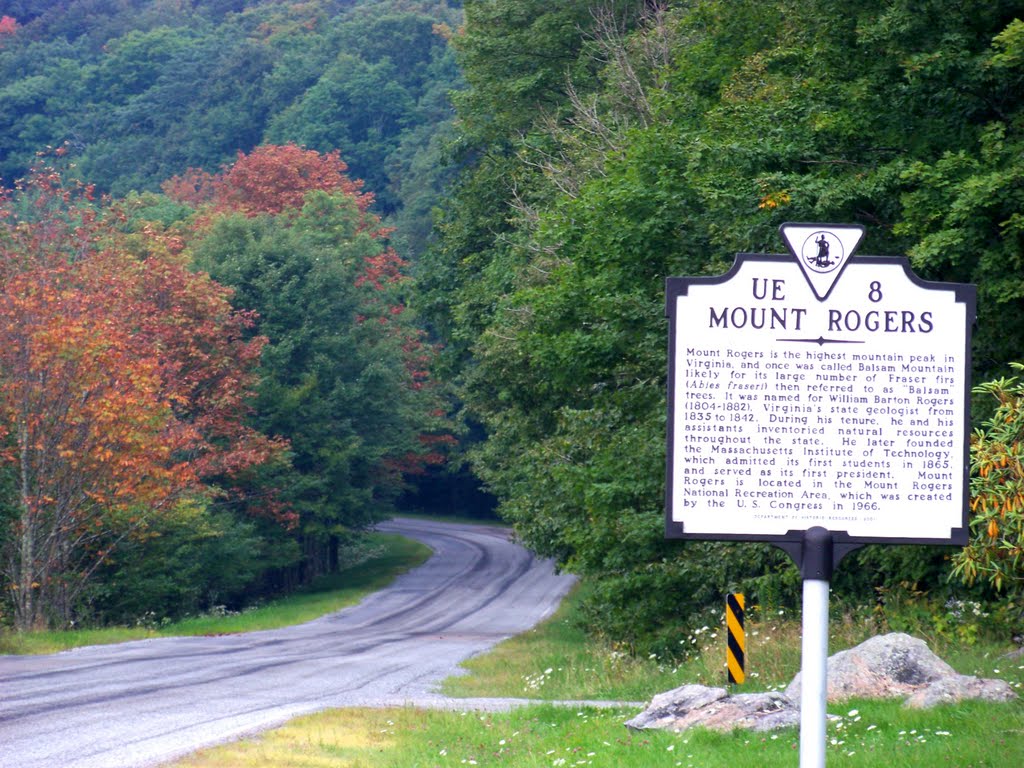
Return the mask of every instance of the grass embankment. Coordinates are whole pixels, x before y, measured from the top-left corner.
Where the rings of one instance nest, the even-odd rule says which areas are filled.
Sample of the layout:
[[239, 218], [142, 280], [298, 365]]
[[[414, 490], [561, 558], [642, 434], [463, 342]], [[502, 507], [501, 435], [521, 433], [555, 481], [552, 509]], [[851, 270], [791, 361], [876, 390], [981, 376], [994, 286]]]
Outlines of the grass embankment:
[[[502, 715], [401, 710], [340, 710], [298, 719], [255, 740], [219, 747], [175, 764], [176, 768], [430, 768], [467, 765], [524, 768], [587, 766], [614, 768], [773, 768], [798, 765], [798, 736], [795, 728], [768, 735], [736, 731], [730, 734], [696, 731], [680, 735], [661, 732], [630, 733], [621, 725], [629, 712], [574, 710], [544, 704]], [[905, 711], [898, 702], [852, 702], [842, 712], [844, 719], [828, 729], [827, 764], [852, 768], [956, 766], [960, 768], [1005, 768], [1022, 765], [1020, 709], [1011, 714], [1005, 706], [969, 704], [942, 713]]]
[[[692, 732], [679, 735], [661, 732], [630, 733], [622, 724], [637, 711], [633, 708], [606, 710], [538, 705], [505, 714], [418, 711], [411, 709], [334, 711], [302, 718], [254, 739], [207, 750], [175, 765], [179, 768], [441, 768], [469, 765], [514, 768], [551, 768], [586, 765], [613, 768], [757, 768], [798, 765], [799, 735], [795, 728], [771, 734]], [[586, 639], [574, 627], [572, 598], [554, 618], [535, 630], [501, 644], [494, 652], [466, 663], [469, 675], [446, 681], [445, 692], [458, 696], [509, 696], [552, 699], [646, 700], [656, 693], [688, 682], [723, 685], [724, 633], [720, 627], [697, 627], [679, 641], [689, 652], [685, 662], [670, 665], [657, 658], [636, 659]], [[1024, 765], [1024, 706], [1020, 704], [969, 703], [923, 711], [905, 710], [900, 702], [852, 701], [828, 707], [838, 718], [828, 726], [828, 765], [855, 768], [957, 766], [961, 768], [1001, 768]], [[739, 692], [784, 688], [799, 667], [799, 622], [795, 616], [754, 616], [748, 620], [748, 683]], [[969, 646], [939, 636], [927, 638], [932, 648], [961, 672], [1004, 679], [1022, 688], [1024, 659], [1012, 660], [1004, 655], [1012, 648], [979, 642]], [[834, 621], [831, 651], [850, 647], [873, 633], [869, 625]]]
[[0, 635], [0, 654], [39, 654], [56, 652], [82, 646], [113, 643], [158, 637], [227, 634], [279, 628], [306, 622], [357, 603], [369, 593], [379, 590], [400, 574], [424, 562], [432, 552], [424, 545], [397, 535], [375, 533], [368, 536], [369, 556], [356, 566], [319, 581], [307, 589], [238, 613], [219, 613], [188, 618], [181, 621], [158, 626], [118, 627], [50, 632], [13, 633]]

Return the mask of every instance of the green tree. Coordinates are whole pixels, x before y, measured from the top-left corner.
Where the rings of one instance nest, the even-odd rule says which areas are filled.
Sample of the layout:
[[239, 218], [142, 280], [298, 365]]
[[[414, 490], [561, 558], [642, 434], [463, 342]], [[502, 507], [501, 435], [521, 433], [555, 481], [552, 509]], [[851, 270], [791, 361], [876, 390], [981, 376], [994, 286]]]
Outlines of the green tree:
[[[1016, 77], [1019, 3], [930, 3], [874, 2], [852, 9], [830, 0], [767, 3], [706, 1], [695, 3], [636, 4], [608, 14], [574, 5], [523, 15], [510, 3], [467, 3], [466, 31], [457, 43], [469, 91], [458, 99], [465, 165], [439, 225], [439, 243], [423, 262], [424, 306], [447, 341], [468, 414], [485, 424], [488, 440], [475, 452], [474, 467], [501, 499], [501, 508], [528, 542], [590, 579], [607, 611], [592, 603], [593, 626], [641, 643], [672, 627], [674, 610], [695, 610], [731, 585], [776, 590], [780, 581], [769, 573], [786, 559], [761, 547], [669, 546], [662, 537], [664, 382], [663, 279], [670, 274], [719, 274], [738, 252], [779, 251], [778, 224], [787, 220], [860, 222], [868, 228], [867, 252], [910, 253], [927, 278], [984, 280], [995, 303], [978, 336], [982, 367], [1002, 358], [1021, 340], [1013, 317], [1018, 277], [1016, 140], [1013, 133], [1020, 78]], [[870, 576], [843, 584], [867, 596], [888, 577], [883, 562], [932, 579], [940, 568], [911, 557], [880, 558], [869, 550], [851, 557]], [[981, 262], [967, 233], [986, 243]], [[527, 59], [544, 60], [531, 78]], [[558, 26], [574, 10], [576, 24]]]
[[388, 62], [370, 64], [350, 54], [341, 54], [299, 101], [276, 117], [269, 127], [266, 136], [269, 141], [279, 143], [288, 140], [325, 152], [338, 147], [350, 159], [355, 172], [365, 178], [370, 187], [381, 192], [378, 196], [388, 210], [393, 210], [397, 201], [391, 196], [387, 183], [386, 159], [396, 149], [403, 120], [414, 105], [410, 95], [398, 82], [396, 69]]
[[288, 563], [277, 562], [269, 550], [267, 534], [256, 520], [239, 518], [229, 510], [208, 508], [201, 504], [182, 506], [175, 517], [157, 521], [148, 527], [145, 535], [123, 541], [98, 570], [83, 597], [82, 616], [86, 622], [108, 625], [129, 625], [178, 619], [222, 606], [237, 609], [243, 606], [245, 597], [261, 584], [259, 578], [264, 572]]
[[[196, 265], [235, 290], [234, 301], [238, 307], [259, 312], [258, 331], [270, 339], [261, 362], [261, 382], [255, 408], [255, 423], [269, 434], [288, 438], [292, 451], [292, 471], [273, 481], [285, 488], [284, 499], [299, 512], [304, 580], [337, 568], [338, 542], [365, 529], [390, 511], [404, 486], [403, 474], [438, 458], [423, 436], [441, 425], [434, 411], [440, 406], [425, 370], [431, 351], [422, 341], [401, 301], [406, 287], [403, 262], [386, 244], [377, 218], [366, 210], [368, 201], [346, 177], [340, 158], [294, 148], [266, 148], [266, 161], [252, 153], [223, 174], [208, 222], [196, 235], [190, 249]], [[278, 187], [265, 185], [279, 161], [294, 169], [301, 157], [306, 157], [325, 173], [304, 173], [297, 183], [309, 185], [304, 194], [281, 176]], [[236, 190], [258, 190], [260, 206], [252, 209]], [[240, 168], [253, 165], [242, 186]], [[272, 199], [294, 201], [281, 207], [270, 205]]]

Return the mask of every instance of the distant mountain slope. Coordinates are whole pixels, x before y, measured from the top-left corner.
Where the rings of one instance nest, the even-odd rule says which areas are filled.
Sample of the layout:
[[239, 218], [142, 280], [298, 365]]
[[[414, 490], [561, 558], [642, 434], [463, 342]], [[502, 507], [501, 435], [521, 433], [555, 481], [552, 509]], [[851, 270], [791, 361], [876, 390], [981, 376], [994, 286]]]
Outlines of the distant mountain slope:
[[442, 138], [452, 117], [447, 93], [459, 85], [459, 75], [446, 39], [461, 18], [460, 4], [439, 0], [313, 0], [304, 3], [164, 0], [71, 0], [67, 2], [16, 0], [5, 4], [4, 14], [15, 21], [14, 31], [0, 37], [0, 180], [7, 185], [24, 174], [40, 150], [70, 142], [80, 175], [113, 195], [159, 188], [160, 183], [192, 166], [211, 170], [264, 142], [295, 142], [322, 152], [340, 149], [353, 177], [364, 179], [377, 199], [377, 210], [399, 227], [398, 239], [408, 253], [422, 249], [429, 232], [429, 211], [444, 179], [439, 160]]

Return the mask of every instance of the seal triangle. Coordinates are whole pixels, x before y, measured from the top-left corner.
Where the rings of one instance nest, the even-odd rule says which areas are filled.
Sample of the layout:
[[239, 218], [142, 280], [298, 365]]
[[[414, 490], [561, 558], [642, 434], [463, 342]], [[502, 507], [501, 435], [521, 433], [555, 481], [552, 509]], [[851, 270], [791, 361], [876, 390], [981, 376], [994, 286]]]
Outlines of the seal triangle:
[[824, 301], [832, 291], [846, 265], [863, 238], [866, 230], [859, 225], [818, 224], [808, 223], [785, 223], [780, 228], [780, 233], [790, 251], [796, 258], [812, 290], [819, 301]]

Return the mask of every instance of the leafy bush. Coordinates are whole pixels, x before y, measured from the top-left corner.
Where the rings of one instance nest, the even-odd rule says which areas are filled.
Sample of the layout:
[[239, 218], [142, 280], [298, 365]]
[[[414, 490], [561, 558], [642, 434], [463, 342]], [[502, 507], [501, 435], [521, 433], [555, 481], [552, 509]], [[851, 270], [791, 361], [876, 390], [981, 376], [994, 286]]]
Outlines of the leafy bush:
[[162, 521], [138, 540], [125, 540], [101, 571], [86, 598], [87, 608], [81, 614], [98, 623], [130, 625], [179, 619], [221, 605], [231, 608], [240, 608], [248, 589], [272, 563], [266, 540], [259, 535], [255, 521], [237, 519], [229, 513], [196, 507], [185, 514]]
[[[1016, 376], [989, 381], [975, 388], [975, 393], [988, 395], [995, 399], [995, 410], [972, 435], [971, 466], [971, 511], [969, 544], [954, 558], [953, 573], [969, 585], [980, 582], [1007, 596], [1007, 606], [1016, 606], [1017, 622], [1021, 617], [1021, 601], [1024, 596], [1024, 470], [1021, 441], [1024, 437], [1024, 384]], [[1024, 365], [1012, 362], [1011, 367], [1018, 371], [1024, 370]]]

